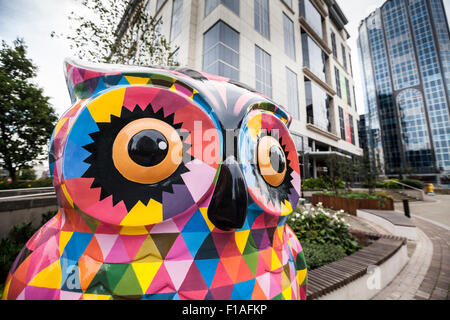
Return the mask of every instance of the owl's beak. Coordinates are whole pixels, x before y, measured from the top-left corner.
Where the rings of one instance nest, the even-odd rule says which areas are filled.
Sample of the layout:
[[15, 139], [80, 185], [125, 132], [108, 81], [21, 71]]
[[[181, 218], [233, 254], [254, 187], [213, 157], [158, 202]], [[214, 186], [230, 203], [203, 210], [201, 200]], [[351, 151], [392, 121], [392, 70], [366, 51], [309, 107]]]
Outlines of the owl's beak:
[[225, 231], [229, 231], [235, 229], [239, 229], [243, 227], [246, 217], [248, 203], [247, 192], [245, 181], [240, 165], [236, 160], [235, 156], [229, 155], [223, 163], [222, 163], [217, 183], [211, 202], [208, 208], [208, 217], [213, 224], [218, 228]]

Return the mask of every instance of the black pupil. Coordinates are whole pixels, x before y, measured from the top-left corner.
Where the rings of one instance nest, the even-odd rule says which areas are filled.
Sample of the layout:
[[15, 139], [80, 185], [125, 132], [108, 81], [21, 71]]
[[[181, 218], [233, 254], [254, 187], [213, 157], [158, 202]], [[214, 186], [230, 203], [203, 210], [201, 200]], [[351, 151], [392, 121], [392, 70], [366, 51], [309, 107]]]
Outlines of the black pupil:
[[283, 151], [279, 146], [272, 146], [270, 150], [270, 155], [269, 155], [272, 168], [278, 173], [282, 173], [284, 170], [286, 166], [286, 162]]
[[131, 159], [138, 164], [142, 166], [149, 167], [154, 166], [158, 164], [163, 161], [166, 156], [168, 152], [168, 143], [165, 137], [159, 132], [155, 130], [145, 130], [138, 133], [132, 137], [128, 145], [128, 152]]

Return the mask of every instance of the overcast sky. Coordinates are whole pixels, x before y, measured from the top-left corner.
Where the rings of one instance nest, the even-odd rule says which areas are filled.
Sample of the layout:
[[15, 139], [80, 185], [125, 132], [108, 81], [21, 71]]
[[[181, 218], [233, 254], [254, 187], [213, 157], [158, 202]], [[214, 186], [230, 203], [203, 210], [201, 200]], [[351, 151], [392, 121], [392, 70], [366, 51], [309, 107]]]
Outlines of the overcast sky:
[[[10, 44], [17, 37], [23, 37], [28, 47], [29, 56], [39, 68], [37, 82], [44, 90], [45, 94], [51, 98], [51, 102], [59, 115], [70, 106], [70, 101], [64, 78], [62, 65], [64, 58], [71, 55], [67, 42], [49, 37], [52, 31], [61, 32], [67, 31], [69, 27], [67, 17], [72, 11], [77, 9], [76, 0], [0, 0], [0, 40], [5, 40]], [[359, 63], [356, 43], [357, 35], [357, 29], [361, 20], [382, 4], [385, 0], [337, 0], [349, 22], [346, 28], [351, 36], [349, 41], [352, 51], [352, 63], [356, 90], [358, 109], [361, 113], [364, 109], [361, 91], [361, 80], [359, 70]], [[449, 12], [450, 0], [444, 0], [449, 18]]]

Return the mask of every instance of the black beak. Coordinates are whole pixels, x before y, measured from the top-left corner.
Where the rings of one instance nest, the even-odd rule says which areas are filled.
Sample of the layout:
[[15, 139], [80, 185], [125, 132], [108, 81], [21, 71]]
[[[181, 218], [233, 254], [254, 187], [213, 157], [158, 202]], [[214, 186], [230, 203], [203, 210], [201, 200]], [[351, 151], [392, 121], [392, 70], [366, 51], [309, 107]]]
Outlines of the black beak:
[[221, 169], [212, 199], [208, 209], [208, 217], [213, 224], [218, 228], [222, 230], [227, 231], [234, 229], [239, 229], [243, 227], [245, 221], [248, 203], [247, 191], [243, 174], [240, 166], [236, 160], [235, 156], [229, 155], [221, 166]]

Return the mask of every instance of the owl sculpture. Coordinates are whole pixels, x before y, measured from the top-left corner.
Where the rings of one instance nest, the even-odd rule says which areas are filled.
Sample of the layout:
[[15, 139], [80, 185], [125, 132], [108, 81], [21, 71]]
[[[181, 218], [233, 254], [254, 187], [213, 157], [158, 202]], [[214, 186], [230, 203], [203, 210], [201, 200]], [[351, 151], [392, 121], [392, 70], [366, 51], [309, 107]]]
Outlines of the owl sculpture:
[[58, 121], [50, 142], [49, 163], [59, 207], [57, 214], [28, 241], [12, 266], [5, 285], [3, 299], [113, 299], [230, 300], [305, 299], [307, 278], [305, 260], [300, 243], [286, 222], [298, 202], [300, 191], [300, 174], [297, 152], [288, 128], [291, 118], [283, 109], [267, 98], [238, 82], [185, 68], [166, 69], [102, 65], [88, 65], [66, 60], [65, 73], [73, 105]]

